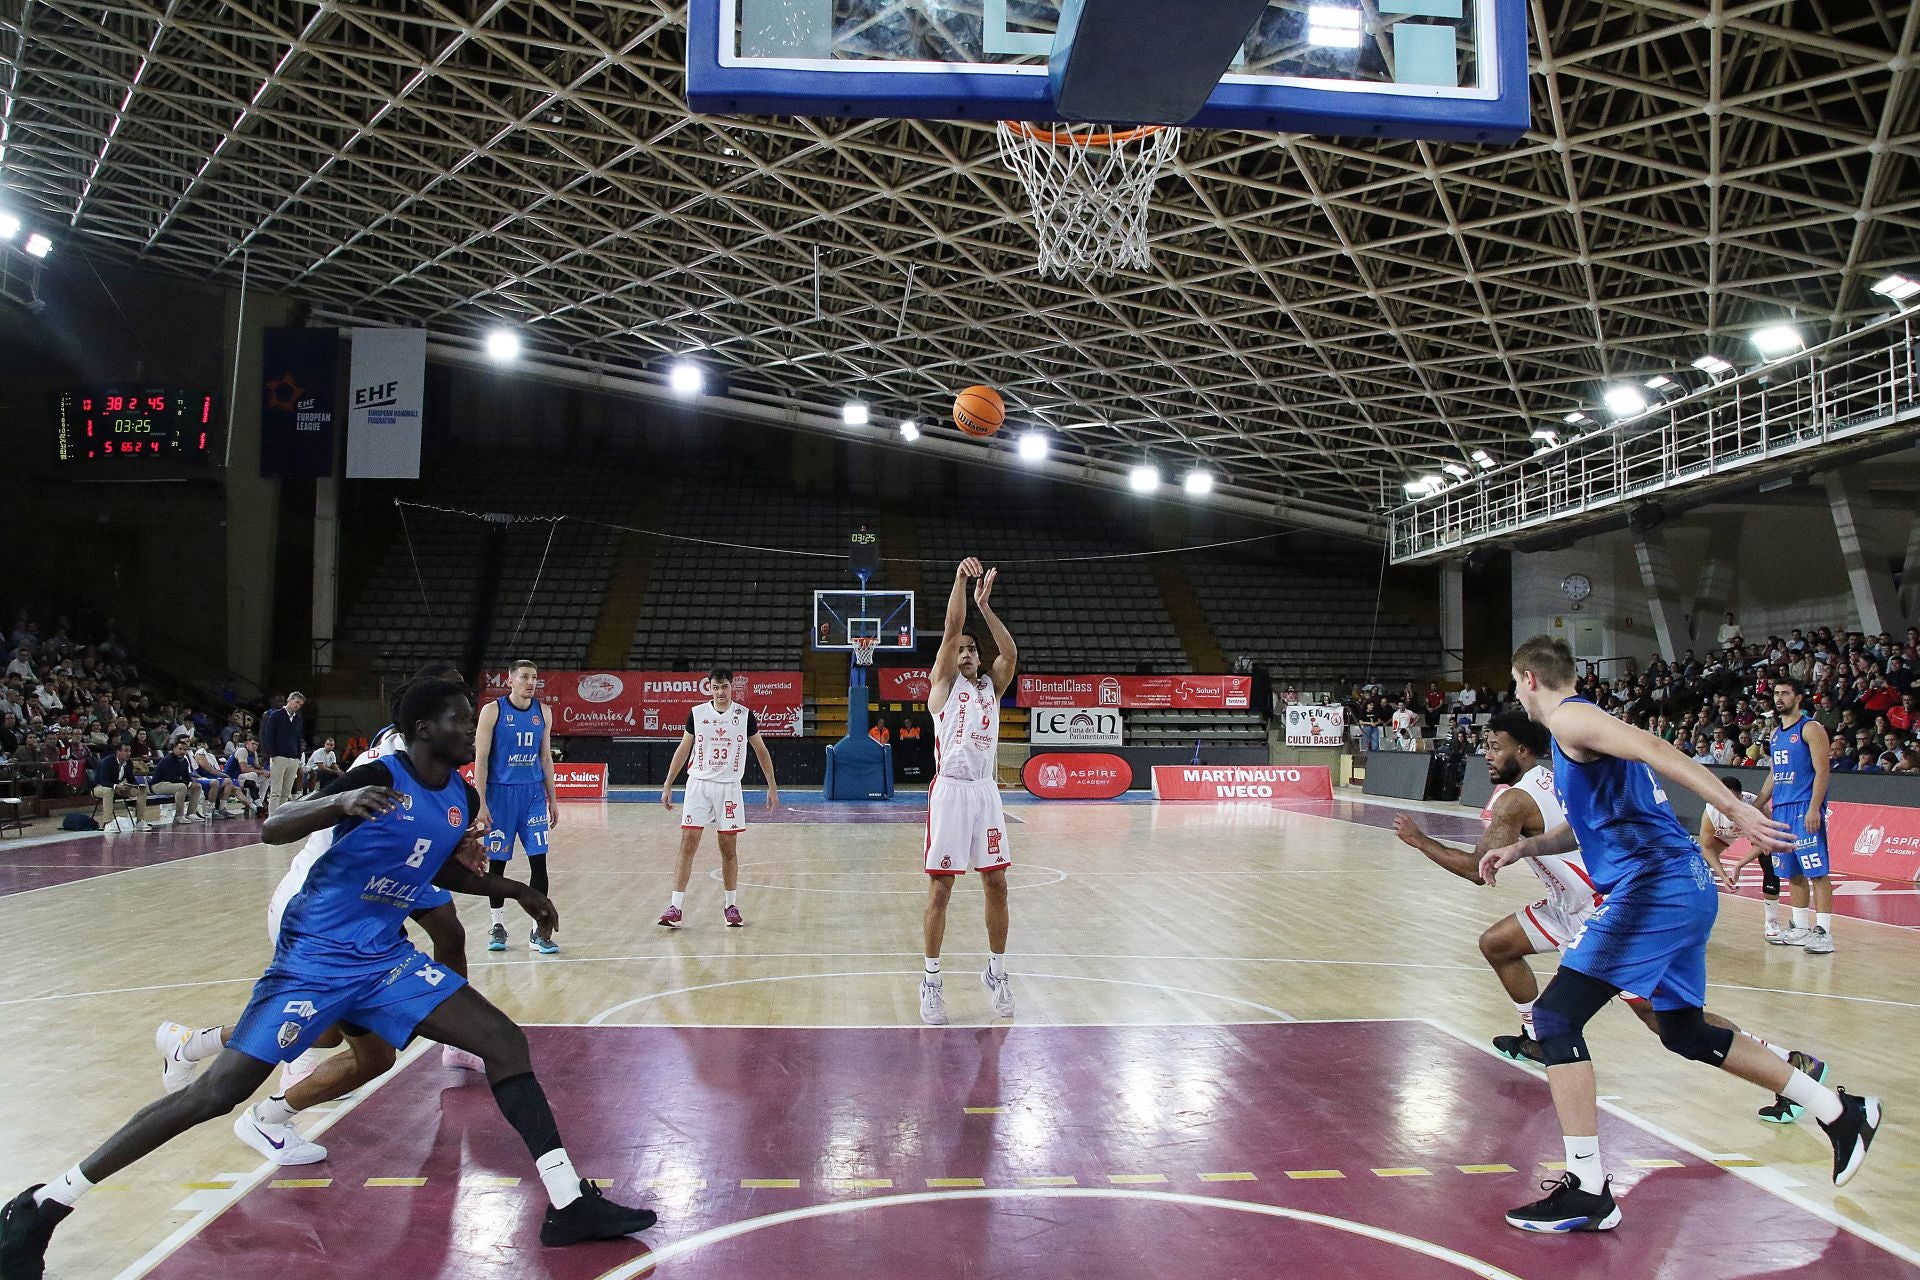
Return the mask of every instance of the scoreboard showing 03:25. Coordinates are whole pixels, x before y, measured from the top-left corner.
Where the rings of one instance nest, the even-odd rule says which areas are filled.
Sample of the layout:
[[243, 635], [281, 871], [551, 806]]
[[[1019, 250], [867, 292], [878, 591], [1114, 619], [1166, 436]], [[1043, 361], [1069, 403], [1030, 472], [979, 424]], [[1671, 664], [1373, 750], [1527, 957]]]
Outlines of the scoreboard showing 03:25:
[[86, 388], [61, 392], [58, 398], [57, 460], [72, 463], [116, 459], [202, 463], [208, 457], [214, 396], [210, 393], [182, 390]]

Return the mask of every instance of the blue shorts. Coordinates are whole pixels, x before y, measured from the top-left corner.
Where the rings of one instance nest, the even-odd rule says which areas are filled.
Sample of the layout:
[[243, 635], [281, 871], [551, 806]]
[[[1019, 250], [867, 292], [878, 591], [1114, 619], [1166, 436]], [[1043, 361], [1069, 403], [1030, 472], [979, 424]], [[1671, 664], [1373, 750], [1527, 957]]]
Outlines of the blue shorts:
[[1562, 967], [1647, 997], [1656, 1011], [1705, 1007], [1706, 948], [1718, 911], [1718, 894], [1706, 862], [1696, 856], [1651, 866], [1616, 887], [1562, 952]]
[[488, 786], [485, 799], [491, 820], [486, 846], [489, 859], [496, 861], [511, 861], [516, 838], [528, 857], [545, 857], [548, 851], [549, 818], [544, 785], [495, 784]]
[[1803, 804], [1791, 805], [1775, 803], [1772, 807], [1771, 817], [1791, 828], [1796, 844], [1791, 851], [1772, 855], [1777, 875], [1781, 877], [1801, 877], [1816, 878], [1829, 876], [1830, 864], [1826, 834], [1826, 814], [1823, 808], [1821, 830], [1809, 834], [1803, 827], [1809, 805]]
[[419, 949], [411, 948], [392, 968], [370, 975], [314, 975], [298, 972], [279, 957], [255, 985], [248, 1006], [232, 1030], [228, 1046], [264, 1062], [291, 1061], [338, 1022], [379, 1036], [396, 1049], [405, 1048], [418, 1024], [451, 995], [468, 984], [465, 978], [435, 963]]
[[420, 890], [415, 899], [415, 907], [410, 916], [451, 903], [454, 899], [453, 893], [436, 885], [429, 885]]

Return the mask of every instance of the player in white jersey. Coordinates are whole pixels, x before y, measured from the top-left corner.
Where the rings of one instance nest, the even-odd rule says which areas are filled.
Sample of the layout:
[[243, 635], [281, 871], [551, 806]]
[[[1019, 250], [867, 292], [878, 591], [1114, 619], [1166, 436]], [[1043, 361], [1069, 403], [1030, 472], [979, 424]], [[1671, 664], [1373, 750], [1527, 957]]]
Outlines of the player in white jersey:
[[704, 830], [711, 825], [716, 831], [721, 858], [724, 898], [723, 918], [730, 928], [745, 924], [737, 904], [738, 871], [737, 838], [747, 825], [742, 786], [748, 748], [756, 755], [767, 783], [768, 808], [778, 807], [779, 795], [771, 755], [752, 711], [732, 700], [733, 672], [718, 666], [709, 671], [705, 684], [711, 699], [692, 708], [662, 788], [661, 803], [671, 812], [673, 784], [683, 766], [688, 769], [676, 883], [668, 906], [657, 923], [676, 929], [683, 923], [683, 908], [695, 857]]
[[[1486, 852], [1563, 825], [1567, 819], [1552, 782], [1550, 737], [1545, 727], [1514, 710], [1494, 717], [1487, 728], [1486, 756], [1495, 791], [1481, 817], [1487, 828], [1473, 853], [1447, 846], [1427, 836], [1411, 816], [1402, 813], [1394, 822], [1395, 835], [1445, 870], [1480, 885], [1479, 860]], [[1539, 993], [1538, 981], [1527, 961], [1528, 956], [1565, 950], [1604, 899], [1593, 887], [1578, 849], [1527, 861], [1548, 890], [1548, 896], [1499, 920], [1479, 937], [1480, 951], [1499, 978], [1521, 1020], [1521, 1035], [1494, 1037], [1493, 1046], [1506, 1057], [1542, 1065], [1542, 1055], [1533, 1034], [1532, 1010]], [[1826, 1063], [1800, 1051], [1789, 1051], [1739, 1029], [1733, 1022], [1707, 1011], [1707, 1022], [1742, 1033], [1818, 1081], [1827, 1078]], [[1660, 1032], [1655, 1011], [1644, 997], [1623, 991], [1620, 997], [1655, 1035]], [[1790, 1103], [1778, 1098], [1775, 1105], [1760, 1111], [1762, 1119], [1789, 1124], [1800, 1112]]]
[[[374, 1035], [349, 1035], [337, 1025], [323, 1034], [311, 1048], [283, 1066], [278, 1093], [236, 1119], [235, 1134], [274, 1163], [288, 1165], [318, 1162], [326, 1157], [326, 1150], [296, 1133], [290, 1116], [346, 1095], [389, 1070], [397, 1058], [393, 1048]], [[191, 1081], [200, 1063], [218, 1055], [232, 1031], [227, 1025], [195, 1030], [170, 1020], [159, 1026], [154, 1039], [163, 1061], [163, 1088], [176, 1093]], [[467, 972], [464, 930], [449, 894], [438, 889], [426, 898], [434, 904], [409, 915], [431, 939], [435, 962], [465, 977]], [[333, 827], [310, 834], [272, 895], [267, 910], [267, 939], [277, 945], [283, 911], [305, 886], [312, 869], [332, 846]], [[353, 769], [405, 750], [408, 743], [392, 724], [376, 732], [368, 747], [351, 762]], [[409, 688], [423, 680], [460, 677], [449, 663], [428, 664], [393, 695], [391, 710], [397, 720], [399, 702]], [[482, 1072], [485, 1064], [474, 1054], [443, 1045], [443, 1065]], [[475, 841], [464, 848], [462, 857], [479, 874], [487, 867], [483, 848]], [[330, 1053], [344, 1044], [348, 1052]]]
[[[1717, 808], [1709, 806], [1703, 809], [1698, 838], [1702, 850], [1723, 886], [1731, 892], [1737, 892], [1739, 875], [1749, 861], [1759, 860], [1763, 873], [1762, 890], [1764, 913], [1764, 937], [1768, 943], [1779, 944], [1785, 932], [1779, 922], [1780, 880], [1772, 857], [1753, 850], [1731, 868], [1724, 867], [1723, 856], [1741, 837], [1731, 821]], [[1750, 804], [1758, 804], [1758, 796], [1744, 791], [1738, 776], [1728, 775], [1721, 779], [1731, 792]]]
[[[1009, 923], [1006, 873], [1011, 861], [996, 774], [1000, 698], [1012, 684], [1017, 664], [1017, 646], [989, 603], [998, 570], [983, 570], [978, 559], [969, 557], [958, 566], [946, 611], [941, 645], [932, 668], [928, 705], [934, 716], [936, 770], [929, 791], [923, 866], [929, 877], [929, 896], [923, 914], [925, 965], [920, 991], [921, 1017], [929, 1025], [947, 1023], [940, 964], [947, 912], [954, 880], [971, 869], [981, 872], [990, 956], [981, 976], [997, 1017], [1012, 1017], [1014, 1001], [1004, 962]], [[973, 583], [972, 597], [997, 652], [990, 668], [983, 671], [977, 638], [966, 630], [968, 588]]]

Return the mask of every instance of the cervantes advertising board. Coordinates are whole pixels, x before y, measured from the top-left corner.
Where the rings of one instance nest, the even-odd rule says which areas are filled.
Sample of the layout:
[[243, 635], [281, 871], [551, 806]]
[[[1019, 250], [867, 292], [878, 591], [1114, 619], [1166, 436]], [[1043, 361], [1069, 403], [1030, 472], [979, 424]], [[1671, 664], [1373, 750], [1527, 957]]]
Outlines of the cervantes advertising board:
[[[555, 734], [562, 736], [641, 737], [678, 737], [693, 706], [708, 699], [704, 674], [692, 672], [542, 670], [536, 697], [553, 708]], [[802, 673], [795, 671], [743, 671], [734, 673], [733, 698], [754, 712], [760, 733], [769, 737], [801, 736]], [[483, 695], [496, 698], [507, 692], [506, 672], [490, 671], [485, 674]]]
[[1030, 793], [1044, 799], [1104, 800], [1116, 798], [1127, 790], [1132, 780], [1131, 768], [1123, 758], [1108, 753], [1040, 753], [1029, 758], [1023, 769], [1023, 783]]

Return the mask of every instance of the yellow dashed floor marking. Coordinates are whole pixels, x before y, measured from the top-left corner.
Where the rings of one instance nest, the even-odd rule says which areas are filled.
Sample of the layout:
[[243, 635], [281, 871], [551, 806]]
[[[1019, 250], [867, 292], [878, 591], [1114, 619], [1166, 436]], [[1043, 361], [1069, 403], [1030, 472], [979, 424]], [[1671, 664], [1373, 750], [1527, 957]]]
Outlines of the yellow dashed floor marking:
[[950, 1178], [926, 1178], [926, 1185], [930, 1188], [966, 1188], [985, 1187], [985, 1179], [974, 1177], [966, 1177]]
[[428, 1178], [423, 1177], [390, 1177], [386, 1178], [368, 1178], [363, 1185], [370, 1188], [377, 1187], [417, 1187], [427, 1185]]
[[1484, 1174], [1515, 1173], [1519, 1170], [1508, 1164], [1477, 1164], [1475, 1165], [1461, 1165], [1455, 1166], [1460, 1172], [1470, 1174]]
[[796, 1179], [741, 1179], [740, 1186], [745, 1189], [794, 1189], [800, 1187], [800, 1181]]
[[312, 1179], [281, 1179], [270, 1181], [269, 1186], [275, 1189], [306, 1189], [325, 1188], [332, 1185], [333, 1179], [329, 1178], [316, 1178]]
[[1114, 1174], [1108, 1175], [1108, 1181], [1113, 1184], [1120, 1185], [1140, 1185], [1165, 1184], [1168, 1180], [1165, 1175], [1149, 1173], [1145, 1174]]
[[1028, 1176], [1018, 1179], [1022, 1186], [1077, 1186], [1077, 1178], [1072, 1176]]
[[1400, 1167], [1398, 1168], [1375, 1168], [1371, 1170], [1376, 1176], [1385, 1177], [1401, 1177], [1430, 1176], [1430, 1170], [1419, 1167]]
[[1291, 1179], [1315, 1179], [1344, 1178], [1345, 1174], [1338, 1170], [1288, 1170], [1286, 1175]]
[[1629, 1159], [1627, 1164], [1635, 1168], [1645, 1169], [1678, 1168], [1684, 1167], [1681, 1161], [1669, 1159]]
[[1211, 1182], [1247, 1181], [1257, 1181], [1256, 1175], [1250, 1172], [1213, 1172], [1199, 1174], [1201, 1180]]
[[1006, 1108], [997, 1106], [970, 1106], [962, 1108], [965, 1114], [972, 1115], [1005, 1114]]

